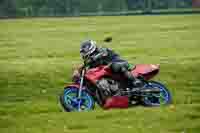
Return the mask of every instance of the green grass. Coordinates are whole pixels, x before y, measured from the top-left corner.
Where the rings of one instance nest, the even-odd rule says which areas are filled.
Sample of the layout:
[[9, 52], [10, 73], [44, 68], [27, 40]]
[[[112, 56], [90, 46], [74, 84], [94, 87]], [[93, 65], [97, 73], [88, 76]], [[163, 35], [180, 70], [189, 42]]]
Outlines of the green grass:
[[[100, 133], [104, 132], [113, 133], [119, 132], [134, 133], [199, 133], [200, 129], [200, 68], [200, 15], [169, 15], [165, 16], [147, 16], [93, 17], [69, 18], [45, 18], [0, 20], [0, 133], [48, 133], [63, 132], [74, 133], [87, 132]], [[73, 65], [81, 63], [79, 55], [79, 45], [82, 40], [90, 38], [96, 40], [103, 46], [112, 48], [131, 63], [157, 63], [161, 64], [161, 69], [160, 74], [154, 79], [162, 82], [167, 85], [172, 93], [173, 99], [173, 105], [164, 107], [153, 108], [137, 107], [128, 109], [104, 111], [99, 108], [91, 112], [77, 113], [67, 113], [63, 112], [58, 100], [58, 96], [66, 83], [70, 83], [71, 74]], [[113, 42], [109, 44], [101, 43], [105, 36], [113, 36]]]

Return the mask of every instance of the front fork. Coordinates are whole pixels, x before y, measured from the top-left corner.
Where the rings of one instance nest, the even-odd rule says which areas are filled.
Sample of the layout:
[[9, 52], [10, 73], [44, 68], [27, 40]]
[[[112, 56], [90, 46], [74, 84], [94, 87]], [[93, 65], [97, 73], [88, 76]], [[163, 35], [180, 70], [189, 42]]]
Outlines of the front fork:
[[85, 69], [83, 69], [81, 75], [80, 87], [78, 93], [78, 111], [81, 111], [81, 98], [83, 86], [83, 82], [85, 73]]

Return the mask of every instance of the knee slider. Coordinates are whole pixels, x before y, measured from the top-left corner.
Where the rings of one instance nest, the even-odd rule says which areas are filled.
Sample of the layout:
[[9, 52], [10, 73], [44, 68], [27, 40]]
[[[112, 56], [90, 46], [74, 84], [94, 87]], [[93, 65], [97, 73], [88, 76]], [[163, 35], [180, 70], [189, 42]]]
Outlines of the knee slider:
[[117, 63], [112, 63], [111, 68], [114, 73], [117, 73], [121, 71], [121, 65]]

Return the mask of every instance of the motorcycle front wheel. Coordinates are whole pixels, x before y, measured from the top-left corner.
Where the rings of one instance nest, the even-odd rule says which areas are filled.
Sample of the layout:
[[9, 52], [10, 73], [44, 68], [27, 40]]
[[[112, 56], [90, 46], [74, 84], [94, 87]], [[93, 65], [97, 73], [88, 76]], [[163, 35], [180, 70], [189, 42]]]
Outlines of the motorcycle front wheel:
[[92, 110], [94, 109], [94, 105], [95, 105], [94, 101], [92, 97], [87, 91], [83, 90], [82, 89], [81, 97], [79, 100], [78, 95], [79, 89], [75, 87], [66, 87], [65, 89], [64, 87], [64, 91], [60, 96], [60, 102], [65, 111], [69, 112], [78, 111], [87, 111]]

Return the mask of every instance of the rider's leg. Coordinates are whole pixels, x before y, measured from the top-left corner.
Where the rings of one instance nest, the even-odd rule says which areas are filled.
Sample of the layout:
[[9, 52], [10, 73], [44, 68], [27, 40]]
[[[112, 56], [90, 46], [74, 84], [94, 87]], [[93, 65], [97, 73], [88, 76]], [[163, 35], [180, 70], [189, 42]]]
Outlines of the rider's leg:
[[112, 72], [118, 73], [122, 73], [125, 77], [126, 78], [128, 79], [129, 83], [135, 86], [140, 86], [142, 84], [140, 80], [133, 76], [133, 75], [128, 69], [128, 62], [123, 60], [119, 60], [112, 62], [111, 67], [111, 69], [114, 71]]
[[125, 68], [122, 68], [122, 71], [127, 79], [131, 82], [131, 84], [137, 87], [141, 86], [142, 82], [137, 78], [133, 76], [133, 75], [130, 71]]

